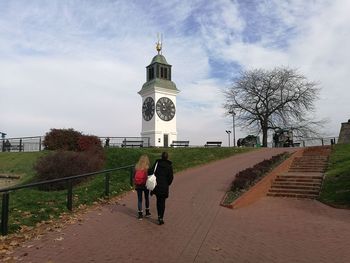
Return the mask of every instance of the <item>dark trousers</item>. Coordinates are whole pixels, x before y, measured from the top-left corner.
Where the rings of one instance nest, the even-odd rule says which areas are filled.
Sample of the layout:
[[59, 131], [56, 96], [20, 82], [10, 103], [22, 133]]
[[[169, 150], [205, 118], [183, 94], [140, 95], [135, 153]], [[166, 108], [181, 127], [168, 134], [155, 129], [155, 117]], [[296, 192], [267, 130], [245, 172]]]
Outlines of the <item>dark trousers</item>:
[[163, 218], [164, 216], [165, 208], [165, 204], [166, 198], [157, 196], [157, 206], [158, 218]]
[[144, 193], [145, 199], [145, 208], [148, 209], [149, 209], [149, 190], [147, 189], [136, 189], [138, 198], [138, 211], [142, 212], [142, 202], [143, 200], [142, 193]]

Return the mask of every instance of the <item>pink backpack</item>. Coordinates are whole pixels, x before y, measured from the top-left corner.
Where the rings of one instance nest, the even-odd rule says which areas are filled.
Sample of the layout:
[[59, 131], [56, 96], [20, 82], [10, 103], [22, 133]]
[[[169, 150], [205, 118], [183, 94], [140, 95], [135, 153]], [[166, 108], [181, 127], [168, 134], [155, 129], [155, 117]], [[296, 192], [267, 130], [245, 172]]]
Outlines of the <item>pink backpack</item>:
[[135, 172], [134, 183], [137, 185], [145, 185], [147, 178], [147, 172], [143, 170], [136, 170]]

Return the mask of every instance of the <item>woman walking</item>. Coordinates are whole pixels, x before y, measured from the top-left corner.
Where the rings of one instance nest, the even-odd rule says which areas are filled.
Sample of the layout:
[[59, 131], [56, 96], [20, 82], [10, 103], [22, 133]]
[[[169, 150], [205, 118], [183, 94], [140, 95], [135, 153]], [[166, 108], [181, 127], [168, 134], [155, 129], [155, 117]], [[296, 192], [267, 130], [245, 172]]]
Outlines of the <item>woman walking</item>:
[[149, 159], [147, 155], [142, 155], [139, 160], [135, 166], [134, 180], [135, 190], [137, 191], [138, 201], [138, 219], [142, 221], [143, 215], [142, 205], [143, 201], [143, 195], [144, 193], [145, 201], [145, 217], [149, 217], [151, 215], [149, 211], [149, 191], [145, 186], [148, 174], [149, 165], [150, 165]]
[[161, 156], [161, 159], [156, 160], [157, 166], [156, 170], [154, 173], [156, 177], [157, 181], [157, 184], [155, 188], [151, 193], [156, 195], [157, 201], [158, 223], [160, 225], [164, 224], [164, 219], [163, 221], [165, 209], [165, 202], [169, 195], [169, 187], [171, 184], [173, 180], [173, 171], [172, 162], [168, 160], [168, 154], [167, 152], [163, 152]]

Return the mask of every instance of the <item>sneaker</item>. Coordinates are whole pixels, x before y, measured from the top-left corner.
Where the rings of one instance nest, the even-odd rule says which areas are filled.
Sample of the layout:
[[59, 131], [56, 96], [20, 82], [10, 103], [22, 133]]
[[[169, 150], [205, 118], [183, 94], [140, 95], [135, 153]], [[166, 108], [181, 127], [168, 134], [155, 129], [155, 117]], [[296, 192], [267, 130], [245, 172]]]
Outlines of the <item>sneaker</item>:
[[142, 212], [138, 212], [138, 219], [141, 220], [143, 219], [143, 212], [141, 211]]
[[146, 209], [146, 212], [145, 217], [147, 218], [151, 216], [151, 212], [150, 214], [149, 209]]
[[160, 225], [164, 224], [164, 222], [162, 218], [158, 218], [158, 225]]

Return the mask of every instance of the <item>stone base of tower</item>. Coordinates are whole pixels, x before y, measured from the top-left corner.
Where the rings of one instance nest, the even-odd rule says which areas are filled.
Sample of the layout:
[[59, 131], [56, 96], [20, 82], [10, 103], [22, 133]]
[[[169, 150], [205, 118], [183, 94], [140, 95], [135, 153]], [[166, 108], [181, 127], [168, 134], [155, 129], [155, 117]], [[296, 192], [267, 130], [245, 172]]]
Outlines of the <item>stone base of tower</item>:
[[347, 123], [343, 123], [341, 124], [341, 128], [338, 141], [339, 144], [349, 144], [350, 142], [350, 118]]
[[177, 140], [177, 134], [176, 132], [156, 131], [150, 131], [146, 132], [142, 132], [141, 134], [141, 137], [149, 137], [150, 139], [150, 146], [157, 147], [171, 147], [169, 146], [173, 143], [172, 142]]

